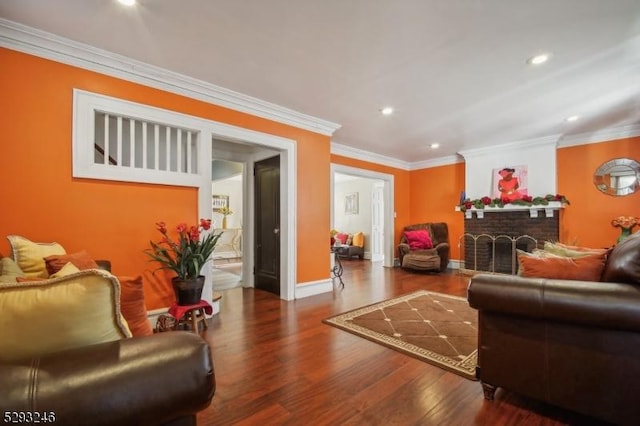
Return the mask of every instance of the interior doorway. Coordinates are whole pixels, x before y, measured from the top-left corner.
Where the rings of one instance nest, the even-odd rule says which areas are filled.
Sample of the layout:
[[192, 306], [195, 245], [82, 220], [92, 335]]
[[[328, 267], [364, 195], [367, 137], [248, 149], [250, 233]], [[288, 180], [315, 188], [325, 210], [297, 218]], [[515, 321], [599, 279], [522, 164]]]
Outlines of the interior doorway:
[[[387, 267], [393, 267], [394, 263], [394, 219], [395, 215], [394, 206], [394, 175], [346, 166], [334, 164], [331, 165], [331, 222], [332, 228], [336, 223], [336, 175], [345, 175], [360, 178], [365, 178], [377, 182], [377, 187], [372, 187], [371, 198], [378, 197], [371, 205], [371, 209], [367, 213], [371, 215], [369, 219], [373, 222], [375, 214], [376, 226], [376, 230], [373, 229], [374, 224], [370, 225], [370, 232], [369, 236], [370, 244], [367, 245], [371, 248], [371, 243], [380, 245], [373, 250], [370, 248], [369, 256], [373, 259], [381, 260], [383, 265]], [[378, 211], [374, 212], [374, 205]], [[374, 251], [378, 252], [374, 256]]]
[[[295, 204], [296, 185], [295, 172], [295, 146], [292, 140], [237, 128], [227, 129], [230, 133], [226, 135], [222, 129], [217, 129], [212, 135], [211, 161], [224, 160], [243, 164], [242, 222], [240, 226], [242, 237], [242, 287], [255, 287], [254, 271], [255, 261], [255, 226], [254, 222], [255, 200], [253, 189], [254, 178], [253, 174], [254, 164], [264, 159], [276, 156], [279, 160], [280, 176], [279, 190], [281, 195], [279, 200], [280, 222], [280, 241], [279, 268], [281, 272], [279, 282], [280, 299], [295, 300], [296, 259]], [[211, 201], [213, 193], [209, 184], [207, 205], [200, 209], [201, 214], [211, 215]]]

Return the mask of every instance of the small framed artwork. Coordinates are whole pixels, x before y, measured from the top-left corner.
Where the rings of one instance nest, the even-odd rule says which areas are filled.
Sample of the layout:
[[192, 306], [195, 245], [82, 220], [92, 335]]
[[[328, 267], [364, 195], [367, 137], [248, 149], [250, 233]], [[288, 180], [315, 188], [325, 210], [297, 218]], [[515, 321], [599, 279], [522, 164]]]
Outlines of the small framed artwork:
[[359, 206], [358, 196], [358, 192], [354, 192], [354, 193], [347, 194], [345, 197], [345, 214], [358, 214]]
[[229, 196], [227, 195], [213, 195], [212, 198], [212, 206], [213, 212], [219, 212], [222, 208], [227, 207], [229, 207]]
[[514, 166], [510, 167], [506, 167], [493, 169], [493, 177], [492, 194], [494, 198], [498, 198], [507, 199], [511, 201], [521, 199], [524, 195], [528, 195], [527, 184], [527, 179], [528, 175], [526, 166]]

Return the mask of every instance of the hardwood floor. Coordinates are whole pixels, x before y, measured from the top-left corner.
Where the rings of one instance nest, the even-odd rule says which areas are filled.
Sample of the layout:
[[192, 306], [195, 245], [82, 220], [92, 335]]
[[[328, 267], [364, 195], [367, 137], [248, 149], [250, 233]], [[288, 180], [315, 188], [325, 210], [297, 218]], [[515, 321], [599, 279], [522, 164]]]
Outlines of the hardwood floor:
[[321, 319], [422, 288], [465, 297], [468, 278], [454, 273], [442, 275], [409, 273], [398, 268], [386, 268], [368, 261], [343, 261], [345, 289], [336, 287], [332, 293], [286, 302], [267, 292], [238, 288], [222, 291], [221, 313], [208, 320], [209, 328], [203, 335], [211, 346], [217, 385], [211, 406], [197, 415], [200, 425], [446, 425], [598, 425], [596, 421], [498, 389], [494, 402], [484, 401], [480, 384], [323, 323]]

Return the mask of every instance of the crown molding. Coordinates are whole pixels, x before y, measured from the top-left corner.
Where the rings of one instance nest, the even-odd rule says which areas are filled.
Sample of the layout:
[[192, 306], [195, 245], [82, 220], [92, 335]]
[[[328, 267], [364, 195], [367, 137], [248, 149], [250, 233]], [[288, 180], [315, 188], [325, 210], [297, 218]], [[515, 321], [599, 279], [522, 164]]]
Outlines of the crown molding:
[[427, 160], [418, 162], [414, 162], [410, 164], [410, 170], [416, 170], [441, 166], [450, 165], [458, 163], [464, 162], [464, 158], [458, 154], [454, 154], [456, 155], [451, 155]]
[[629, 125], [603, 129], [593, 132], [562, 136], [558, 144], [559, 148], [588, 144], [603, 142], [620, 139], [640, 136], [640, 124], [633, 124]]
[[331, 153], [359, 160], [366, 161], [399, 169], [408, 171], [411, 170], [411, 164], [408, 162], [385, 156], [371, 152], [351, 147], [334, 142], [331, 142], [331, 148], [330, 146]]
[[25, 53], [130, 81], [256, 116], [321, 134], [331, 136], [341, 125], [305, 114], [196, 79], [91, 46], [68, 39], [5, 19], [0, 17], [0, 46]]
[[403, 170], [410, 171], [459, 163], [465, 160], [459, 155], [453, 155], [436, 158], [418, 162], [408, 162], [389, 157], [363, 150], [332, 142], [331, 145], [331, 153], [354, 159], [371, 162]]
[[640, 136], [640, 123], [612, 128], [609, 128], [594, 132], [563, 136], [559, 134], [538, 138], [459, 151], [456, 155], [445, 156], [418, 162], [407, 162], [332, 142], [331, 147], [331, 153], [360, 160], [368, 161], [404, 170], [410, 171], [459, 163], [471, 158], [495, 153], [495, 149], [515, 149], [552, 144], [558, 148], [602, 142], [619, 139]]
[[474, 148], [466, 150], [462, 150], [457, 153], [461, 155], [466, 159], [495, 153], [495, 150], [499, 149], [503, 150], [506, 149], [510, 150], [531, 148], [532, 146], [557, 145], [559, 139], [561, 135], [560, 134], [556, 134], [550, 136], [508, 143], [497, 145], [486, 146], [478, 148]]

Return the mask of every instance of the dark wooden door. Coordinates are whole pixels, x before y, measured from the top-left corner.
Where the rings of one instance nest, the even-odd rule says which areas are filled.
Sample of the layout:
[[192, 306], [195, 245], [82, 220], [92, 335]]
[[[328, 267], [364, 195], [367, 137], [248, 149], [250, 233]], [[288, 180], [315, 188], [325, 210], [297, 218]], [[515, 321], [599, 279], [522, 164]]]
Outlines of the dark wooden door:
[[254, 171], [255, 177], [254, 182], [255, 210], [254, 214], [255, 220], [255, 271], [255, 288], [265, 290], [280, 296], [280, 156], [256, 162]]

